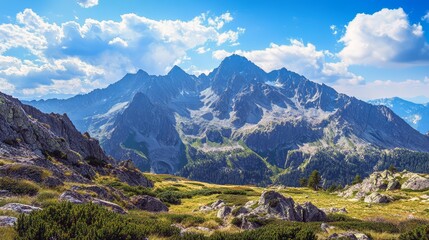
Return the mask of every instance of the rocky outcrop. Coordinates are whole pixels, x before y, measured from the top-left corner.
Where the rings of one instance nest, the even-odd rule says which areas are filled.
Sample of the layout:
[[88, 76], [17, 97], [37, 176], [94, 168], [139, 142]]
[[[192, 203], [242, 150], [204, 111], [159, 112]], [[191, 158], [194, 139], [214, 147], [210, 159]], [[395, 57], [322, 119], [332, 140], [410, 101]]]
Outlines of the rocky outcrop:
[[409, 174], [406, 176], [410, 177], [405, 181], [402, 186], [402, 189], [419, 190], [424, 190], [429, 189], [429, 179], [428, 177], [424, 177], [417, 174]]
[[[388, 196], [389, 191], [393, 191], [402, 189], [419, 191], [429, 189], [429, 175], [425, 174], [420, 174], [409, 172], [405, 170], [401, 172], [394, 172], [387, 170], [380, 172], [374, 172], [366, 178], [360, 183], [347, 187], [337, 195], [347, 198], [364, 199], [365, 202], [372, 203], [387, 203], [393, 201], [393, 198]], [[384, 192], [387, 194], [382, 194], [379, 192]]]
[[309, 202], [307, 202], [302, 205], [296, 204], [292, 198], [286, 198], [281, 194], [277, 192], [273, 191], [265, 191], [261, 196], [258, 203], [258, 207], [251, 211], [252, 214], [263, 215], [267, 218], [276, 218], [291, 221], [309, 222], [316, 221], [326, 221], [326, 215], [323, 211], [319, 209]]
[[346, 232], [344, 233], [335, 233], [329, 236], [328, 239], [340, 239], [357, 240], [370, 240], [372, 239], [363, 233], [357, 232]]
[[0, 210], [7, 211], [13, 211], [19, 213], [23, 213], [28, 214], [34, 211], [42, 210], [42, 208], [37, 207], [29, 205], [17, 203], [9, 203], [5, 205], [1, 207], [0, 206]]
[[216, 201], [211, 204], [206, 206], [202, 206], [200, 207], [200, 211], [210, 211], [219, 209], [224, 206], [225, 206], [225, 202], [224, 201], [219, 199], [219, 200]]
[[139, 171], [128, 164], [117, 166], [113, 159], [107, 156], [101, 148], [97, 140], [90, 137], [88, 133], [81, 134], [74, 126], [66, 114], [46, 114], [33, 107], [23, 104], [18, 100], [4, 94], [0, 93], [0, 158], [8, 159], [8, 163], [0, 166], [0, 177], [7, 177], [30, 180], [48, 187], [57, 187], [63, 185], [65, 181], [83, 183], [90, 183], [96, 175], [117, 177], [121, 181], [133, 186], [153, 187], [153, 184]]
[[17, 223], [17, 219], [16, 217], [6, 216], [0, 216], [0, 227], [9, 227], [13, 226]]
[[146, 195], [142, 195], [140, 196], [132, 196], [130, 200], [133, 205], [137, 208], [141, 210], [152, 212], [168, 212], [168, 208], [162, 201], [157, 198], [150, 196]]
[[393, 201], [393, 199], [387, 195], [381, 194], [377, 192], [374, 192], [364, 198], [364, 202], [369, 203], [388, 203]]
[[232, 211], [232, 208], [228, 206], [225, 206], [221, 207], [217, 213], [217, 217], [221, 219], [223, 219], [230, 215]]
[[68, 190], [67, 190], [60, 195], [59, 200], [64, 201], [65, 201], [76, 204], [92, 203], [95, 204], [105, 207], [111, 210], [116, 213], [125, 214], [126, 212], [122, 207], [114, 203], [97, 198], [93, 198], [91, 195], [87, 194], [82, 194], [76, 191]]

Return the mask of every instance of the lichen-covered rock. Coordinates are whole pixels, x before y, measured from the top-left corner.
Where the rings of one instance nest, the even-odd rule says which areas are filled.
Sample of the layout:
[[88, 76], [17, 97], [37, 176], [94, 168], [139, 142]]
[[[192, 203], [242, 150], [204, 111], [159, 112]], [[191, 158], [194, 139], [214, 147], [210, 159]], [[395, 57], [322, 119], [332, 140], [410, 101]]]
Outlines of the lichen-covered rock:
[[412, 174], [402, 185], [402, 189], [418, 190], [422, 190], [429, 189], [429, 178], [424, 177], [417, 174]]
[[223, 219], [227, 217], [227, 216], [231, 214], [232, 210], [232, 208], [228, 206], [224, 206], [222, 207], [221, 207], [217, 213], [217, 217]]
[[326, 221], [326, 214], [315, 206], [309, 202], [305, 203], [301, 205], [295, 203], [292, 198], [286, 198], [281, 194], [277, 192], [273, 191], [265, 191], [261, 196], [258, 202], [258, 206], [253, 210], [252, 210], [250, 214], [258, 215], [267, 218], [276, 218], [291, 221], [307, 222], [314, 221]]
[[59, 198], [62, 201], [66, 201], [71, 203], [78, 204], [91, 203], [106, 207], [114, 212], [122, 214], [125, 214], [126, 212], [122, 207], [116, 204], [109, 201], [104, 200], [97, 198], [93, 198], [91, 195], [87, 194], [82, 194], [76, 191], [74, 191], [79, 188], [74, 187], [75, 190], [69, 190], [66, 191], [61, 194]]
[[17, 223], [17, 219], [16, 217], [6, 216], [0, 216], [0, 227], [9, 227], [13, 226]]
[[389, 196], [383, 194], [377, 193], [379, 192], [375, 192], [365, 197], [364, 202], [369, 203], [388, 203], [392, 201], [393, 199]]
[[139, 196], [134, 196], [130, 198], [131, 203], [135, 205], [138, 209], [153, 212], [168, 212], [168, 208], [162, 201], [157, 198], [151, 196], [145, 195], [141, 195]]
[[363, 233], [357, 232], [347, 232], [343, 233], [338, 233], [340, 234], [335, 233], [329, 236], [328, 239], [341, 239], [358, 240], [372, 240], [368, 236]]
[[100, 199], [96, 198], [94, 198], [90, 201], [94, 204], [95, 204], [106, 207], [110, 209], [114, 212], [121, 214], [126, 214], [126, 211], [120, 206], [114, 203]]
[[34, 206], [17, 203], [9, 203], [0, 208], [0, 210], [7, 211], [13, 211], [19, 213], [23, 213], [28, 214], [34, 211], [42, 210], [42, 208], [36, 207]]

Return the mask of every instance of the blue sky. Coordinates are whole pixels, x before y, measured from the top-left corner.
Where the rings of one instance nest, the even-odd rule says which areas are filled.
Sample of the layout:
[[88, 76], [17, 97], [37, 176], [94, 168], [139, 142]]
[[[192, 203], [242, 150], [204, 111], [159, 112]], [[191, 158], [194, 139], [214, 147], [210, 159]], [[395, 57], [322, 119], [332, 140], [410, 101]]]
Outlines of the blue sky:
[[23, 99], [33, 99], [57, 97], [62, 98], [104, 87], [118, 80], [127, 73], [142, 69], [151, 74], [165, 74], [175, 63], [191, 74], [206, 73], [216, 67], [225, 56], [233, 53], [242, 54], [267, 71], [284, 67], [304, 75], [311, 80], [329, 85], [341, 92], [363, 99], [397, 96], [418, 101], [429, 101], [429, 3], [425, 0], [391, 0], [293, 1], [180, 1], [94, 0], [31, 1], [24, 0], [15, 2], [3, 1], [0, 11], [0, 90]]

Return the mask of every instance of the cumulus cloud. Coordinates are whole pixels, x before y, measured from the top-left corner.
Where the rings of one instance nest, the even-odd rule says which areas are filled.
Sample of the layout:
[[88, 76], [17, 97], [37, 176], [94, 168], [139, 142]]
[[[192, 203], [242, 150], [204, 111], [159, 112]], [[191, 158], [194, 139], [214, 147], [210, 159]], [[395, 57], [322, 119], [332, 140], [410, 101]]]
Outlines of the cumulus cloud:
[[98, 5], [98, 0], [77, 0], [77, 2], [81, 7], [86, 8], [90, 8], [95, 6]]
[[371, 82], [367, 82], [363, 84], [351, 87], [350, 85], [344, 84], [339, 84], [333, 86], [338, 91], [346, 94], [352, 96], [365, 100], [380, 98], [384, 98], [399, 97], [406, 99], [411, 99], [417, 96], [427, 96], [427, 91], [429, 88], [429, 77], [425, 77], [424, 79], [420, 80], [411, 79], [403, 81], [382, 80], [378, 80]]
[[[7, 79], [9, 83], [13, 83], [16, 96], [21, 97], [41, 97], [45, 94], [52, 93], [62, 93], [65, 82], [75, 86], [63, 93], [80, 93], [84, 90], [91, 90], [96, 87], [103, 87], [117, 80], [128, 72], [133, 72], [141, 68], [152, 74], [165, 74], [173, 65], [189, 60], [187, 52], [191, 50], [201, 53], [209, 50], [208, 45], [236, 44], [240, 34], [245, 31], [241, 27], [236, 30], [222, 30], [225, 24], [233, 20], [229, 12], [218, 17], [208, 18], [204, 13], [188, 21], [174, 20], [154, 20], [131, 13], [122, 15], [120, 21], [87, 19], [81, 24], [72, 20], [61, 24], [48, 22], [30, 9], [26, 9], [16, 15], [16, 23], [0, 24], [0, 78]], [[9, 50], [18, 50], [26, 53], [26, 57], [11, 55]], [[80, 87], [75, 87], [80, 80]]]
[[345, 46], [339, 53], [339, 57], [348, 64], [376, 65], [379, 66], [401, 64], [420, 64], [429, 62], [429, 45], [426, 41], [423, 35], [423, 30], [421, 24], [411, 24], [407, 15], [402, 8], [397, 9], [384, 9], [373, 14], [357, 14], [355, 18], [346, 26], [346, 31], [340, 40]]
[[[239, 50], [234, 52], [235, 53], [244, 56], [252, 61], [263, 69], [268, 72], [274, 70], [284, 67], [290, 70], [306, 76], [307, 78], [321, 83], [346, 82], [352, 84], [360, 84], [363, 80], [363, 78], [348, 71], [348, 65], [341, 62], [330, 62], [326, 60], [334, 55], [327, 51], [317, 50], [313, 44], [309, 43], [305, 44], [301, 41], [294, 39], [292, 39], [288, 45], [278, 45], [273, 43], [267, 48], [262, 50], [244, 51]], [[213, 51], [213, 57], [216, 59], [222, 59], [232, 54], [233, 53], [223, 50]]]

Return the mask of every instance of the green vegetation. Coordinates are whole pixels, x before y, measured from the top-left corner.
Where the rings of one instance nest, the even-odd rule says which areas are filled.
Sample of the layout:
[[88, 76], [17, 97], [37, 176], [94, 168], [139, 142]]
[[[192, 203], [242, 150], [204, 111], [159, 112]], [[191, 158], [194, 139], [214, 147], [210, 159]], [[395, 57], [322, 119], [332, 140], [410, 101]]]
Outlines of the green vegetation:
[[321, 178], [319, 172], [316, 170], [314, 170], [309, 177], [308, 182], [308, 187], [312, 188], [314, 190], [318, 190], [321, 182]]
[[0, 189], [6, 190], [14, 194], [23, 195], [35, 195], [39, 192], [39, 188], [36, 184], [29, 181], [23, 180], [17, 180], [7, 177], [2, 177], [4, 178], [0, 178]]
[[400, 235], [400, 240], [429, 240], [429, 225], [424, 225], [416, 228]]
[[360, 175], [358, 173], [353, 180], [352, 183], [354, 185], [362, 182], [362, 179]]
[[21, 215], [15, 228], [18, 234], [17, 239], [41, 239], [65, 239], [131, 239], [144, 239], [145, 233], [140, 226], [127, 222], [126, 219], [103, 208], [95, 205], [75, 205], [68, 203], [64, 203], [57, 206], [52, 206], [42, 211], [36, 211], [27, 216]]

